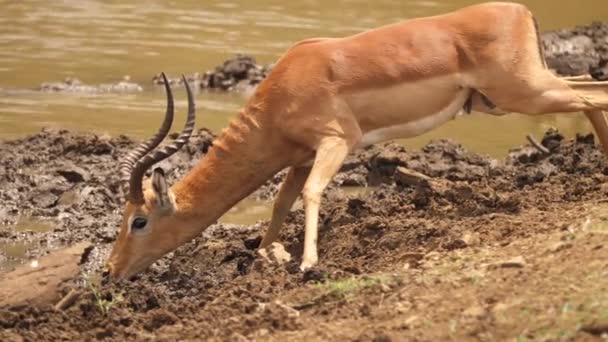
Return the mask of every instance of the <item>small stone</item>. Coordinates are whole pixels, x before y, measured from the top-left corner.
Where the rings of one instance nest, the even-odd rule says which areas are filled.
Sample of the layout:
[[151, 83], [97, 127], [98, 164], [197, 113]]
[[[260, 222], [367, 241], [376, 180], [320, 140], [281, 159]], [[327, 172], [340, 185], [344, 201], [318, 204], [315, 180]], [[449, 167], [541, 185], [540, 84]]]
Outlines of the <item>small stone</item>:
[[73, 189], [65, 192], [60, 195], [58, 200], [57, 201], [57, 205], [67, 206], [75, 204], [76, 204], [81, 201], [80, 200], [79, 192], [77, 190]]
[[46, 191], [36, 195], [32, 196], [30, 200], [32, 203], [38, 207], [43, 208], [49, 208], [53, 206], [57, 203], [58, 197], [50, 191]]
[[522, 256], [518, 256], [509, 260], [498, 262], [491, 265], [490, 264], [491, 268], [521, 268], [525, 267], [526, 263], [523, 257]]
[[486, 314], [486, 309], [480, 306], [472, 306], [467, 309], [463, 312], [463, 316], [468, 317], [477, 318], [481, 318], [485, 316]]
[[269, 335], [270, 333], [271, 332], [267, 329], [263, 328], [258, 330], [253, 334], [254, 336], [255, 337], [265, 337]]
[[465, 232], [461, 238], [461, 239], [465, 244], [466, 246], [471, 247], [475, 247], [480, 245], [481, 244], [481, 240], [479, 234], [475, 232]]
[[548, 251], [552, 253], [555, 253], [573, 247], [573, 243], [569, 241], [560, 241], [549, 247]]

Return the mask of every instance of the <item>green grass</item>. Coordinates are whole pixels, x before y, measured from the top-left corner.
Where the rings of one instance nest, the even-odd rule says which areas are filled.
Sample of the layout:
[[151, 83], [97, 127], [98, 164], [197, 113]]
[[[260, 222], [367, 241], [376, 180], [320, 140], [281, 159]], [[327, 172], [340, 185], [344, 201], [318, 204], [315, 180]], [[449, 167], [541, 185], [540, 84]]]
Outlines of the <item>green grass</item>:
[[112, 307], [124, 299], [121, 293], [117, 293], [119, 294], [111, 293], [111, 300], [106, 299], [102, 294], [100, 290], [99, 281], [95, 279], [89, 274], [84, 274], [83, 277], [84, 283], [86, 288], [90, 290], [93, 295], [95, 304], [103, 316], [107, 315]]
[[336, 298], [344, 298], [357, 292], [364, 288], [368, 288], [380, 285], [388, 279], [386, 276], [368, 276], [359, 278], [353, 277], [334, 280], [326, 280], [326, 282], [314, 284], [314, 286], [322, 291], [326, 296], [330, 296]]

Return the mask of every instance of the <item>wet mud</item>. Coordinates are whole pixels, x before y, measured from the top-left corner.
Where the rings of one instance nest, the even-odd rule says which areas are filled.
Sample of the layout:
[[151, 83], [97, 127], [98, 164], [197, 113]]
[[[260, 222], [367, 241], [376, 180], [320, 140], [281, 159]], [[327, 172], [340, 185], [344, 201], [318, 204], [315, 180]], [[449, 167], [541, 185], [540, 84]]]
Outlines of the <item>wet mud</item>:
[[[26, 257], [35, 259], [55, 249], [90, 240], [93, 245], [81, 262], [82, 274], [71, 282], [82, 294], [67, 308], [59, 311], [51, 305], [6, 305], [0, 308], [0, 340], [128, 339], [297, 340], [336, 338], [364, 341], [383, 341], [404, 339], [433, 340], [449, 338], [454, 310], [474, 320], [453, 333], [463, 338], [496, 333], [500, 324], [484, 315], [488, 301], [481, 308], [461, 303], [437, 274], [442, 262], [476, 250], [532, 252], [518, 244], [531, 239], [544, 240], [547, 234], [562, 234], [581, 216], [579, 208], [602, 201], [608, 193], [608, 163], [590, 134], [567, 139], [554, 130], [548, 131], [540, 142], [550, 151], [548, 155], [529, 145], [514, 148], [505, 159], [494, 159], [468, 151], [454, 141], [436, 140], [419, 150], [410, 150], [392, 143], [366, 148], [349, 157], [339, 175], [325, 193], [321, 213], [318, 267], [302, 274], [298, 268], [302, 250], [304, 217], [301, 208], [291, 212], [278, 240], [292, 258], [260, 257], [256, 250], [268, 222], [246, 225], [214, 224], [199, 237], [165, 257], [133, 281], [102, 283], [96, 275], [116, 236], [122, 198], [117, 170], [118, 161], [136, 142], [129, 138], [46, 130], [37, 134], [0, 143], [0, 218], [0, 245], [28, 241]], [[160, 164], [172, 179], [182, 175], [210, 149], [213, 133], [200, 129], [180, 152]], [[486, 278], [494, 284], [510, 270], [528, 267], [529, 259], [493, 263]], [[12, 228], [24, 216], [51, 223], [52, 229], [44, 231]], [[260, 198], [271, 198], [282, 178], [278, 175], [253, 195]], [[399, 175], [402, 168], [427, 175], [430, 181], [412, 183]], [[429, 296], [450, 295], [441, 312], [433, 309]], [[373, 186], [373, 191], [347, 194], [343, 186]], [[428, 324], [419, 324], [414, 315], [444, 326], [440, 329], [430, 329]], [[355, 285], [332, 288], [342, 279], [359, 279]], [[459, 286], [465, 290], [483, 284], [467, 280]], [[464, 274], [465, 264], [450, 269], [449, 274]], [[596, 236], [589, 243], [602, 245], [605, 241]], [[495, 297], [518, 290], [507, 288]], [[500, 337], [513, 337], [507, 328]], [[0, 260], [12, 258], [2, 250]], [[514, 275], [505, 278], [521, 284]], [[401, 292], [409, 290], [406, 302]], [[399, 325], [391, 320], [401, 316]]]

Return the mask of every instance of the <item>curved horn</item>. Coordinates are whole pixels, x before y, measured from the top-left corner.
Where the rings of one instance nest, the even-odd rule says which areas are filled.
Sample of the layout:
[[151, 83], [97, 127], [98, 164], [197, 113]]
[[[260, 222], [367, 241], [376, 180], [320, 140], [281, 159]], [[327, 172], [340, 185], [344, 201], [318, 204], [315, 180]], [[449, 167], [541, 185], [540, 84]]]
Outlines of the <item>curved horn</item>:
[[188, 101], [188, 108], [187, 119], [183, 129], [178, 137], [171, 144], [147, 154], [137, 162], [133, 168], [130, 176], [129, 185], [130, 190], [129, 197], [132, 203], [143, 203], [144, 199], [143, 197], [142, 182], [145, 171], [154, 164], [169, 157], [178, 151], [189, 139], [193, 131], [195, 122], [195, 106], [192, 92], [186, 79], [182, 74], [182, 78], [186, 89]]
[[121, 178], [123, 185], [123, 190], [125, 195], [130, 196], [129, 184], [134, 164], [142, 157], [159, 145], [169, 132], [174, 118], [174, 102], [170, 86], [165, 73], [161, 73], [164, 83], [167, 96], [167, 106], [164, 120], [158, 131], [149, 139], [138, 146], [127, 155], [119, 165], [119, 170], [121, 174]]

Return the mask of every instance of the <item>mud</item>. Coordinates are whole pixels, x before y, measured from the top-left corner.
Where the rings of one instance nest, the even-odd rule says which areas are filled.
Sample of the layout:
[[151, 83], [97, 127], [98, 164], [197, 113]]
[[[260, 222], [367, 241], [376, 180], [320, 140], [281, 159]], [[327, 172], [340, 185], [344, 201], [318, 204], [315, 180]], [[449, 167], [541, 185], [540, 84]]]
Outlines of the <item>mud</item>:
[[608, 59], [608, 22], [595, 22], [589, 25], [584, 25], [573, 28], [554, 31], [542, 34], [542, 42], [545, 49], [546, 60], [549, 67], [553, 69], [559, 74], [565, 76], [573, 76], [586, 74], [599, 66], [601, 61]]
[[[581, 215], [579, 208], [606, 199], [608, 166], [592, 135], [580, 135], [570, 141], [555, 131], [548, 131], [541, 141], [551, 152], [547, 155], [530, 146], [515, 147], [505, 159], [498, 160], [470, 152], [451, 140], [437, 140], [418, 150], [408, 150], [394, 143], [365, 148], [349, 158], [324, 197], [321, 214], [318, 268], [303, 274], [298, 270], [302, 247], [304, 217], [301, 208], [290, 213], [279, 240], [291, 255], [291, 261], [276, 263], [255, 253], [267, 223], [249, 225], [214, 224], [198, 238], [159, 261], [135, 280], [116, 284], [101, 284], [95, 277], [115, 237], [122, 197], [116, 170], [119, 158], [136, 143], [129, 138], [46, 130], [37, 134], [0, 143], [0, 220], [6, 227], [0, 230], [0, 245], [27, 241], [27, 257], [35, 258], [57, 248], [89, 240], [95, 245], [81, 265], [83, 275], [74, 281], [83, 293], [75, 304], [58, 313], [51, 305], [6, 305], [0, 309], [0, 340], [124, 339], [309, 340], [336, 337], [360, 341], [411, 338], [433, 340], [449, 338], [454, 310], [464, 312], [470, 323], [453, 333], [464, 338], [503, 331], [499, 338], [515, 337], [514, 332], [486, 319], [486, 308], [459, 301], [434, 273], [441, 269], [438, 260], [451, 260], [481, 247], [510, 260], [504, 251], [530, 239], [544, 240], [546, 234], [563, 234]], [[210, 147], [214, 134], [200, 129], [180, 152], [161, 164], [173, 180], [190, 168]], [[440, 188], [402, 183], [394, 174], [399, 166], [426, 174], [444, 185]], [[350, 296], [336, 290], [322, 291], [334, 281], [361, 278], [360, 289]], [[11, 228], [22, 216], [52, 222], [52, 231]], [[278, 175], [253, 195], [260, 198], [272, 197], [281, 179]], [[346, 194], [340, 185], [374, 185], [374, 191], [352, 195]], [[442, 311], [436, 311], [428, 298], [445, 294]], [[488, 280], [494, 284], [506, 281], [499, 265]], [[416, 323], [415, 315], [440, 325], [435, 329]], [[467, 279], [457, 285], [465, 291], [476, 284]], [[516, 291], [517, 277], [514, 285], [495, 296]], [[407, 301], [394, 302], [407, 288]], [[528, 247], [512, 248], [520, 253], [533, 253]], [[450, 274], [461, 274], [462, 265], [451, 269]], [[597, 236], [589, 240], [601, 245], [606, 242]], [[525, 270], [534, 259], [519, 263]], [[473, 254], [467, 264], [480, 262]], [[12, 258], [3, 251], [0, 260]], [[400, 324], [393, 324], [394, 317], [401, 317]], [[596, 250], [586, 246], [579, 252]]]

